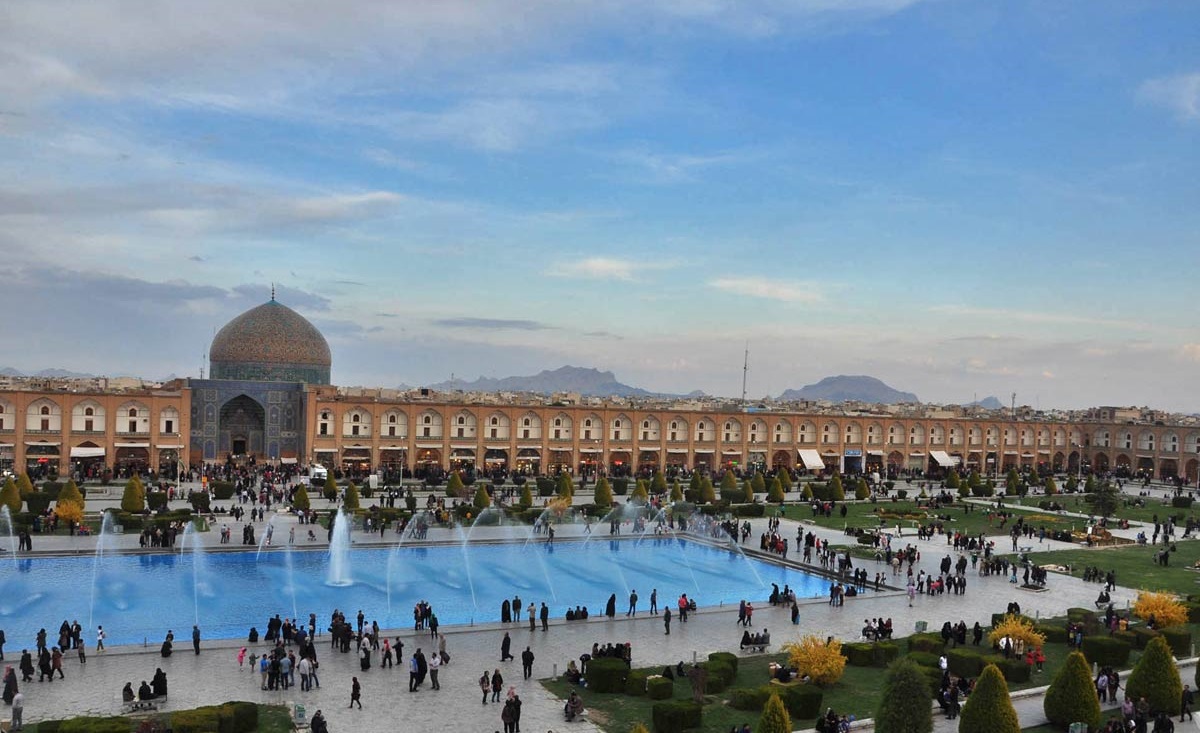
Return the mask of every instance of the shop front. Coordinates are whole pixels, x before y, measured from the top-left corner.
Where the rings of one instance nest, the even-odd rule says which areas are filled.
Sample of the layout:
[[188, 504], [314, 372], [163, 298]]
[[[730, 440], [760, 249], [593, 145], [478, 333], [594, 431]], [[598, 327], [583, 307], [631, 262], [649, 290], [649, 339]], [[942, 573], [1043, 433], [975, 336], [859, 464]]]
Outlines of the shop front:
[[516, 461], [516, 472], [521, 475], [531, 475], [535, 476], [540, 474], [541, 466], [541, 452], [540, 448], [532, 447], [519, 447], [517, 452]]
[[864, 469], [863, 451], [860, 449], [845, 449], [843, 457], [843, 473], [850, 475], [854, 475], [863, 473]]

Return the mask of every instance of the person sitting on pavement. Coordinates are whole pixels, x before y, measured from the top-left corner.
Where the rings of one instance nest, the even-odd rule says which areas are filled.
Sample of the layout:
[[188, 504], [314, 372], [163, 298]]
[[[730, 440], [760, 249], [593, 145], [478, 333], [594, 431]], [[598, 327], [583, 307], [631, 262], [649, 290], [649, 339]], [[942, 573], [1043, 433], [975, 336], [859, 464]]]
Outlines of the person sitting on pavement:
[[133, 691], [131, 682], [127, 682], [122, 691], [122, 698], [124, 703], [131, 703], [136, 699], [134, 691]]
[[145, 701], [152, 700], [155, 696], [149, 684], [145, 681], [143, 681], [140, 686], [138, 692], [138, 697], [139, 701]]
[[582, 700], [576, 691], [572, 690], [568, 699], [564, 707], [565, 719], [571, 721], [584, 712], [584, 706]]

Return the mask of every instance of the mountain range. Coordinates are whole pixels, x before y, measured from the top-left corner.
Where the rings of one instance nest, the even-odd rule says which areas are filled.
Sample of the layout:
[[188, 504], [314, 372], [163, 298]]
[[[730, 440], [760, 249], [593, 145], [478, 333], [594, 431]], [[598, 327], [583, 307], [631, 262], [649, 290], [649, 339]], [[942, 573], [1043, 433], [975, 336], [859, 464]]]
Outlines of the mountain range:
[[429, 388], [437, 391], [520, 392], [547, 394], [562, 392], [573, 392], [588, 396], [645, 397], [654, 396], [681, 397], [694, 397], [703, 396], [703, 392], [696, 391], [685, 395], [672, 395], [653, 392], [621, 383], [616, 378], [613, 372], [572, 366], [564, 366], [553, 370], [545, 370], [535, 375], [498, 378], [481, 377], [472, 381], [453, 379], [430, 385]]
[[0, 367], [0, 376], [19, 377], [50, 378], [75, 379], [92, 378], [96, 375], [81, 373], [60, 369], [45, 369], [32, 373], [26, 373], [11, 367]]
[[996, 396], [989, 396], [981, 400], [969, 403], [964, 403], [964, 406], [969, 407], [978, 407], [989, 410], [1003, 409], [1005, 407]]
[[916, 403], [920, 401], [914, 393], [898, 391], [876, 378], [863, 375], [839, 375], [825, 378], [815, 384], [807, 385], [798, 390], [788, 389], [780, 395], [780, 401], [810, 401], [821, 400], [833, 402], [856, 401], [887, 404], [908, 403]]

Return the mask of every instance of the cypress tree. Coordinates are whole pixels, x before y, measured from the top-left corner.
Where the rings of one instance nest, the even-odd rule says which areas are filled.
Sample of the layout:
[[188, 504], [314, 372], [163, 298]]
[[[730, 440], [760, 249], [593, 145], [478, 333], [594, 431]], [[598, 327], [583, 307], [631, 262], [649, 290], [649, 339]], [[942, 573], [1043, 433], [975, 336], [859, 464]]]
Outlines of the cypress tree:
[[359, 491], [357, 486], [354, 482], [350, 482], [345, 492], [344, 503], [344, 508], [348, 510], [356, 510], [360, 508]]
[[16, 483], [20, 496], [24, 498], [34, 491], [33, 484], [26, 473], [22, 473], [17, 475]]
[[338, 490], [336, 481], [331, 470], [327, 475], [323, 488], [323, 496], [328, 501], [335, 501], [338, 494]]
[[454, 498], [462, 497], [465, 490], [465, 486], [458, 471], [453, 471], [447, 481], [446, 492], [447, 496]]
[[961, 486], [961, 479], [956, 469], [951, 468], [948, 473], [946, 479], [945, 484], [948, 489], [958, 490]]
[[2, 489], [0, 489], [0, 505], [8, 505], [11, 514], [15, 515], [20, 511], [23, 501], [16, 483], [10, 475], [5, 481]]
[[784, 490], [778, 477], [772, 479], [768, 493], [768, 500], [773, 503], [780, 503], [784, 502], [785, 498]]
[[679, 482], [676, 480], [671, 484], [670, 500], [673, 502], [683, 501], [684, 495]]
[[130, 513], [141, 513], [145, 507], [145, 498], [139, 481], [135, 477], [126, 482], [121, 502], [121, 507], [122, 511]]
[[74, 480], [70, 478], [66, 484], [60, 491], [57, 501], [57, 505], [70, 504], [74, 504], [78, 506], [81, 513], [85, 508], [85, 499]]
[[1057, 484], [1052, 476], [1048, 476], [1045, 480], [1044, 486], [1046, 495], [1054, 495], [1058, 493]]
[[751, 485], [755, 493], [766, 493], [767, 487], [764, 476], [761, 472], [756, 471], [751, 481]]
[[573, 496], [574, 490], [574, 483], [571, 475], [564, 471], [559, 474], [557, 481], [557, 493], [560, 498], [569, 498]]
[[701, 478], [701, 494], [700, 499], [702, 503], [710, 504], [716, 502], [716, 494], [713, 482], [706, 476]]
[[519, 503], [522, 509], [529, 509], [533, 504], [533, 500], [532, 491], [530, 486], [527, 482], [522, 488], [520, 496]]
[[1126, 694], [1135, 701], [1144, 695], [1154, 713], [1161, 711], [1177, 713], [1182, 693], [1182, 683], [1176, 666], [1167, 643], [1163, 637], [1159, 636], [1151, 639], [1144, 652], [1132, 671], [1126, 683]]
[[1011, 700], [1006, 683], [999, 669], [993, 664], [988, 664], [977, 680], [975, 689], [967, 700], [960, 714], [958, 729], [959, 733], [1021, 733], [1020, 724]]
[[1094, 684], [1090, 676], [1090, 669], [1084, 655], [1077, 650], [1069, 654], [1066, 662], [1056, 675], [1045, 695], [1043, 707], [1046, 717], [1052, 722], [1065, 728], [1075, 722], [1086, 722], [1091, 729], [1099, 729], [1101, 722], [1101, 711]]
[[829, 483], [831, 500], [836, 501], [845, 501], [844, 487], [839, 473], [834, 473]]
[[702, 475], [698, 472], [693, 472], [689, 481], [689, 487], [685, 495], [688, 500], [699, 504], [702, 500], [702, 493], [701, 489], [702, 481]]
[[1019, 492], [1020, 478], [1015, 468], [1010, 468], [1006, 476], [1006, 487], [1005, 494], [1011, 496], [1016, 496]]
[[486, 484], [481, 483], [476, 489], [473, 501], [475, 508], [481, 511], [491, 505], [491, 498], [486, 489]]
[[777, 692], [773, 692], [765, 705], [756, 730], [760, 733], [792, 733], [792, 725], [790, 717]]
[[930, 733], [933, 728], [931, 708], [931, 692], [926, 676], [915, 662], [902, 657], [890, 667], [883, 683], [883, 689], [879, 710], [875, 717], [875, 728], [878, 733]]
[[790, 491], [793, 484], [793, 479], [787, 467], [788, 466], [781, 465], [777, 473], [777, 477], [780, 481], [785, 492]]
[[301, 483], [294, 493], [292, 499], [292, 504], [295, 509], [299, 511], [306, 511], [311, 508], [311, 504], [306, 487]]
[[661, 496], [667, 493], [668, 487], [664, 474], [660, 471], [655, 471], [652, 478], [650, 486], [650, 492], [656, 496]]
[[647, 503], [649, 499], [647, 484], [647, 482], [643, 479], [637, 481], [635, 489], [631, 496], [630, 500], [634, 503], [639, 505], [643, 505]]
[[601, 476], [597, 482], [594, 494], [594, 504], [599, 507], [611, 507], [613, 500], [612, 492], [607, 477]]
[[855, 487], [855, 498], [858, 500], [864, 500], [870, 498], [870, 491], [865, 478], [859, 477], [856, 482]]
[[748, 503], [753, 503], [755, 494], [752, 482], [751, 480], [746, 480], [743, 482], [741, 502]]

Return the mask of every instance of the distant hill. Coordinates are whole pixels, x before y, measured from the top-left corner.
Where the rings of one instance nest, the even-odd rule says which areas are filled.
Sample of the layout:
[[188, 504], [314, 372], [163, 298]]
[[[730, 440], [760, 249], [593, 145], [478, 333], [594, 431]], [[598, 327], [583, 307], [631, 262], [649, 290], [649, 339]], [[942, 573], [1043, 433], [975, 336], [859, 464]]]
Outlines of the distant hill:
[[859, 375], [840, 375], [826, 378], [815, 384], [805, 386], [798, 390], [794, 389], [787, 390], [778, 398], [783, 401], [824, 400], [833, 402], [856, 401], [887, 404], [906, 403], [916, 403], [920, 401], [915, 394], [896, 390], [874, 377]]
[[60, 378], [67, 379], [92, 378], [96, 375], [69, 371], [61, 369], [45, 369], [32, 373], [26, 373], [20, 370], [9, 367], [0, 367], [0, 375], [14, 377]]
[[[512, 392], [525, 392], [549, 395], [558, 392], [574, 392], [589, 396], [602, 396], [634, 397], [661, 396], [655, 393], [619, 382], [611, 371], [602, 371], [592, 368], [564, 366], [554, 370], [544, 370], [536, 375], [495, 378], [481, 377], [472, 381], [456, 379], [429, 385], [430, 389], [441, 391]], [[685, 396], [702, 396], [703, 392], [693, 392]]]
[[969, 407], [979, 407], [983, 409], [993, 410], [998, 409], [1003, 409], [1004, 405], [1000, 402], [998, 398], [994, 396], [988, 396], [982, 400], [969, 403], [964, 403], [964, 406]]

